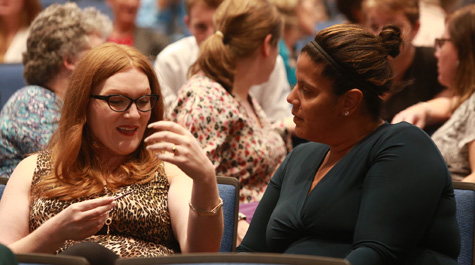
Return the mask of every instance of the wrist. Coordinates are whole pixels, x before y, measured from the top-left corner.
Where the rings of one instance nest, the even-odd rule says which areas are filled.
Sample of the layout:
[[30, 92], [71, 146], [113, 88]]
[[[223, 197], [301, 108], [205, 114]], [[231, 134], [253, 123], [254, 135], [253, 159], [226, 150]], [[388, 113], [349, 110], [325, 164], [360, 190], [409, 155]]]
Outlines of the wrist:
[[431, 108], [429, 104], [426, 102], [422, 101], [418, 103], [424, 110], [425, 116], [427, 121], [428, 120], [429, 120], [431, 116]]

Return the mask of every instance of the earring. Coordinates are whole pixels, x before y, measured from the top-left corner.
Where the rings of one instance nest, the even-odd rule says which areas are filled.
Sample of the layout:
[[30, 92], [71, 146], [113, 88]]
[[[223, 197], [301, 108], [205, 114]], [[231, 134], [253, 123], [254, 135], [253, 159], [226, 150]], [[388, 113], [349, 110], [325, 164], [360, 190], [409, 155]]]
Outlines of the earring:
[[344, 114], [344, 116], [348, 116], [349, 115], [349, 111], [345, 111]]

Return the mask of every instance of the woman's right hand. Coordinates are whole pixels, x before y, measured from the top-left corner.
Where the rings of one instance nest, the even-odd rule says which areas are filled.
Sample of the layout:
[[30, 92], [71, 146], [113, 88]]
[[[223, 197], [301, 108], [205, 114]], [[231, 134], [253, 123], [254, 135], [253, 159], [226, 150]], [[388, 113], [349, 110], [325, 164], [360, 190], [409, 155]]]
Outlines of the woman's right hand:
[[103, 227], [108, 216], [108, 212], [111, 211], [116, 204], [112, 197], [103, 197], [100, 198], [74, 203], [46, 222], [44, 225], [51, 225], [57, 233], [54, 233], [58, 236], [57, 241], [62, 242], [69, 240], [81, 240], [95, 234]]

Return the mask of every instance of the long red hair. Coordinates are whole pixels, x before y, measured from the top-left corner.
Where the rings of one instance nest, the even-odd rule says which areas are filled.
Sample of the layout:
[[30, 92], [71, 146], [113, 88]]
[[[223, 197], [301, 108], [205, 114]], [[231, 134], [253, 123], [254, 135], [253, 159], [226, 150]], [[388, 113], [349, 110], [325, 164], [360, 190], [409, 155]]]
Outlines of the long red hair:
[[[110, 43], [106, 43], [95, 48], [87, 53], [77, 66], [71, 77], [68, 89], [65, 98], [58, 129], [53, 135], [48, 148], [51, 152], [53, 163], [53, 170], [47, 175], [32, 190], [33, 195], [40, 195], [47, 198], [55, 198], [66, 200], [102, 193], [104, 189], [101, 172], [101, 164], [95, 152], [100, 146], [87, 125], [86, 114], [92, 89], [104, 82], [106, 79], [119, 72], [134, 68], [144, 73], [148, 78], [152, 93], [160, 96], [156, 105], [151, 111], [150, 123], [163, 119], [164, 108], [159, 85], [154, 69], [146, 57], [134, 48]], [[162, 170], [162, 164], [151, 151], [146, 150], [143, 141], [129, 160], [114, 171], [107, 179], [108, 190], [138, 182], [147, 182], [153, 179], [155, 171]], [[148, 128], [145, 132], [144, 137], [148, 136], [151, 132]]]

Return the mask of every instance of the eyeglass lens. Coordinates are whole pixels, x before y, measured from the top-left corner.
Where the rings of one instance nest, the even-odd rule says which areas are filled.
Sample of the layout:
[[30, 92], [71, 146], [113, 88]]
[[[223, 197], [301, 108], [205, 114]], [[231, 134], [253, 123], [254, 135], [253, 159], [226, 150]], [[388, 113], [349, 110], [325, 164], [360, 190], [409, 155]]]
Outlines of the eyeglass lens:
[[143, 111], [148, 111], [152, 109], [155, 105], [157, 101], [157, 97], [152, 95], [146, 95], [138, 98], [134, 100], [124, 96], [119, 95], [109, 96], [108, 102], [111, 109], [115, 111], [125, 111], [131, 106], [132, 102], [135, 102], [138, 110]]
[[450, 41], [450, 39], [442, 38], [438, 38], [436, 39], [435, 40], [435, 45], [434, 45], [436, 49], [440, 49], [444, 44], [446, 41]]

